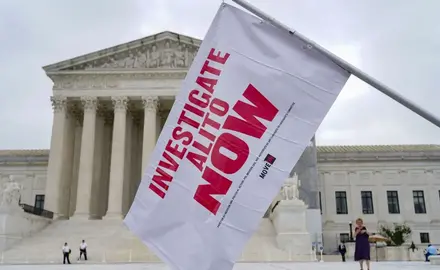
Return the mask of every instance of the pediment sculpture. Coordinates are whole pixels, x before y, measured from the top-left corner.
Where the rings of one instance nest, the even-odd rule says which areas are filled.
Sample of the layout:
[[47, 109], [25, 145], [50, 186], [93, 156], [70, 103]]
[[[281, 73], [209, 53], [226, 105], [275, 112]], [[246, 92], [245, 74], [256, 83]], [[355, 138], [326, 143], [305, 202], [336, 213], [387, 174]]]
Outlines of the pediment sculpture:
[[18, 207], [19, 205], [20, 197], [21, 195], [22, 185], [15, 181], [14, 180], [12, 176], [10, 176], [7, 182], [5, 182], [2, 186], [2, 188], [0, 194], [0, 207]]
[[189, 68], [197, 52], [198, 47], [194, 45], [190, 45], [185, 43], [176, 41], [170, 39], [166, 39], [161, 41], [143, 45], [139, 47], [120, 52], [79, 65], [67, 69], [70, 70], [84, 70], [107, 69], [135, 69], [164, 68], [168, 69], [179, 68]]
[[296, 173], [291, 177], [287, 178], [281, 189], [281, 196], [283, 200], [297, 200], [299, 199], [299, 195], [300, 179], [299, 181], [298, 176]]

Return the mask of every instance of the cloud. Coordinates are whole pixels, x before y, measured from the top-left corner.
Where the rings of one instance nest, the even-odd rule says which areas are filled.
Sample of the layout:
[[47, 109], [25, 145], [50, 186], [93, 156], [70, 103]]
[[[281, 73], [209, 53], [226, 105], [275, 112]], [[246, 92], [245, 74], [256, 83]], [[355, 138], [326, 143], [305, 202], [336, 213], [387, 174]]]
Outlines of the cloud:
[[[41, 70], [42, 66], [136, 39], [165, 30], [169, 30], [200, 38], [204, 36], [221, 1], [194, 0], [190, 1], [168, 0], [99, 0], [89, 1], [83, 0], [69, 1], [47, 0], [34, 1], [18, 0], [0, 1], [0, 96], [2, 103], [0, 107], [0, 120], [2, 127], [0, 134], [0, 149], [48, 148], [50, 144], [52, 116], [49, 99], [52, 83]], [[263, 0], [253, 0], [253, 4], [323, 45], [327, 48], [391, 86], [407, 97], [439, 116], [440, 108], [437, 104], [440, 68], [438, 48], [440, 44], [440, 20], [435, 11], [440, 9], [440, 3], [434, 1], [419, 3], [409, 0], [362, 0], [356, 1], [344, 0], [324, 1], [316, 0], [302, 1], [280, 0], [275, 1]], [[438, 129], [355, 78], [351, 78], [318, 131], [318, 144], [440, 143], [440, 134]]]

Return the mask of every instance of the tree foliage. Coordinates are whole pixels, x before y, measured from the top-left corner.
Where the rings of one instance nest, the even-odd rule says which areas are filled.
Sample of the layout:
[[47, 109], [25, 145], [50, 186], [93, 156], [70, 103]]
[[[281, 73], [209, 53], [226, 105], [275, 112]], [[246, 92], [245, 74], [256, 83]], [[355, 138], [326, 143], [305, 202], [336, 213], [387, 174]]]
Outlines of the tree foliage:
[[380, 234], [390, 239], [391, 240], [389, 244], [397, 246], [400, 246], [406, 242], [410, 236], [412, 232], [411, 228], [405, 224], [397, 224], [395, 223], [392, 227], [386, 226], [380, 226]]

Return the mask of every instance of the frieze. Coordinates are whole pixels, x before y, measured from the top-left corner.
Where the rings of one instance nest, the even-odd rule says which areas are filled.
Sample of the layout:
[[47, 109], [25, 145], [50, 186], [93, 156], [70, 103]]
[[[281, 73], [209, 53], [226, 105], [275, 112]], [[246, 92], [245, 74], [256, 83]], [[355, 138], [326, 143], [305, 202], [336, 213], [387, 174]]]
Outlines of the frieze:
[[118, 52], [84, 63], [70, 67], [64, 70], [85, 70], [108, 69], [137, 69], [160, 68], [164, 69], [183, 68], [188, 68], [194, 60], [198, 50], [198, 46], [187, 44], [182, 42], [169, 39], [166, 39], [161, 41], [142, 45], [138, 47]]
[[183, 80], [186, 75], [186, 71], [181, 71], [177, 72], [148, 72], [142, 73], [98, 74], [100, 75], [92, 74], [73, 74], [51, 75], [52, 80], [54, 81], [53, 90], [73, 90], [77, 89], [86, 90], [98, 90], [117, 89], [124, 88], [119, 82], [123, 80], [129, 81], [158, 79]]

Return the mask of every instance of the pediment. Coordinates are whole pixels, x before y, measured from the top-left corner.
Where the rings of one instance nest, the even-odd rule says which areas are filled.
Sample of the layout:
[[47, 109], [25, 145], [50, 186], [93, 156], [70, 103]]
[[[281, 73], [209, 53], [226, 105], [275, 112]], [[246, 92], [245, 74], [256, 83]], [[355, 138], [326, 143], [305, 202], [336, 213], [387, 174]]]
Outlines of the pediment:
[[170, 32], [163, 32], [145, 38], [116, 46], [88, 54], [47, 66], [43, 69], [48, 73], [52, 72], [79, 71], [95, 71], [126, 70], [133, 69], [137, 70], [148, 69], [187, 69], [191, 64], [197, 52], [201, 42], [200, 40]]

